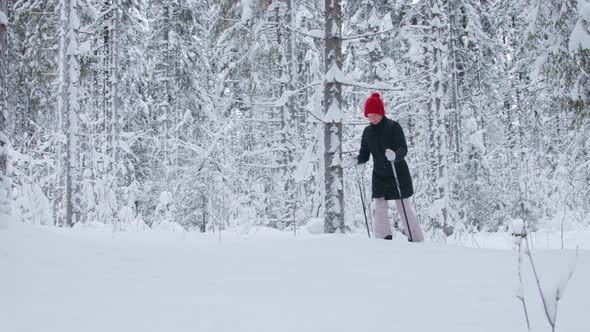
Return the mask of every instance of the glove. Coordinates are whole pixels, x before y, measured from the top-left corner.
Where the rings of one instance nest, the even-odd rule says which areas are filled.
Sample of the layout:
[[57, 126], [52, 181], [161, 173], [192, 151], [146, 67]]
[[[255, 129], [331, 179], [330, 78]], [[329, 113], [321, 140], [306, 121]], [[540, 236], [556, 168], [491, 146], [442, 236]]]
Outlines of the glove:
[[386, 149], [385, 153], [386, 157], [389, 161], [394, 161], [396, 157], [396, 153], [392, 150], [390, 149]]

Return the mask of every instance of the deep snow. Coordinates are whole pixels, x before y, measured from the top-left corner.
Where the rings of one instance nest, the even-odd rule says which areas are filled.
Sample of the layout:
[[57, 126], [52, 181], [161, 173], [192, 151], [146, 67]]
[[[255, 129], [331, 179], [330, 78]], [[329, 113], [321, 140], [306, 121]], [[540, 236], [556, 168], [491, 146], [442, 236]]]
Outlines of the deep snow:
[[[517, 252], [508, 245], [503, 250], [460, 247], [456, 245], [420, 244], [408, 243], [399, 238], [393, 241], [371, 240], [358, 235], [322, 235], [302, 234], [296, 238], [290, 233], [259, 229], [247, 235], [231, 231], [223, 232], [220, 240], [217, 234], [156, 232], [118, 233], [80, 229], [69, 230], [35, 227], [5, 220], [0, 226], [0, 332], [51, 332], [208, 331], [274, 331], [400, 331], [499, 332], [526, 331], [522, 306], [515, 296], [517, 287]], [[557, 331], [580, 332], [589, 331], [587, 316], [590, 299], [590, 253], [586, 250], [580, 250], [575, 273], [559, 306]], [[575, 257], [575, 251], [537, 249], [533, 253], [545, 287], [553, 287], [566, 274]], [[534, 331], [549, 331], [528, 263], [524, 265], [525, 290]], [[501, 242], [488, 240], [499, 247]]]

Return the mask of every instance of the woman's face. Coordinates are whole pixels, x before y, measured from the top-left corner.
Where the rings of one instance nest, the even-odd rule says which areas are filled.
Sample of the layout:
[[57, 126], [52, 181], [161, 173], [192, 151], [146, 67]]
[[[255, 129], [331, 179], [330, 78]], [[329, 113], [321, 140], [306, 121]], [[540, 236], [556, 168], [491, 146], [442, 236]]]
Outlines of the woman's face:
[[367, 117], [371, 124], [375, 125], [379, 123], [382, 120], [383, 116], [373, 113], [371, 113], [367, 115]]

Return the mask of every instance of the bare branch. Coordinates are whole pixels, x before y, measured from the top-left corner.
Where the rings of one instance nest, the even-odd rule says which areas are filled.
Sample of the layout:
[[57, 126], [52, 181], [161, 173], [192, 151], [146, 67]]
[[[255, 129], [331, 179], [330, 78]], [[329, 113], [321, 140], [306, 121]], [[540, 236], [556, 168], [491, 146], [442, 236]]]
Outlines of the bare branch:
[[551, 326], [553, 332], [555, 329], [555, 316], [550, 313], [549, 306], [548, 302], [542, 289], [539, 276], [534, 263], [530, 249], [528, 245], [528, 241], [527, 240], [525, 251], [529, 259], [533, 272], [536, 281], [537, 287], [541, 297], [544, 309], [545, 314], [548, 321]]
[[567, 278], [563, 280], [562, 281], [559, 286], [556, 293], [556, 301], [560, 300], [563, 296], [567, 285], [573, 276], [577, 263], [579, 256], [579, 247], [577, 247], [576, 250], [576, 254], [575, 259], [568, 272]]
[[540, 278], [536, 269], [531, 252], [528, 246], [528, 240], [526, 243], [527, 246], [525, 251], [529, 259], [533, 272], [542, 301], [544, 309], [545, 314], [548, 321], [552, 328], [552, 331], [555, 331], [556, 327], [557, 311], [558, 304], [560, 299], [562, 298], [565, 291], [565, 288], [572, 277], [574, 273], [578, 257], [578, 250], [576, 250], [576, 258], [574, 262], [570, 268], [568, 272], [567, 278], [563, 279], [558, 286], [555, 292], [555, 298], [551, 299], [555, 302], [552, 311], [549, 307], [549, 300], [543, 292], [540, 282]]
[[519, 289], [516, 296], [521, 302], [523, 306], [523, 309], [527, 325], [527, 330], [531, 331], [530, 321], [524, 295], [524, 283], [522, 275], [522, 241], [519, 241], [518, 244], [518, 271], [519, 285]]

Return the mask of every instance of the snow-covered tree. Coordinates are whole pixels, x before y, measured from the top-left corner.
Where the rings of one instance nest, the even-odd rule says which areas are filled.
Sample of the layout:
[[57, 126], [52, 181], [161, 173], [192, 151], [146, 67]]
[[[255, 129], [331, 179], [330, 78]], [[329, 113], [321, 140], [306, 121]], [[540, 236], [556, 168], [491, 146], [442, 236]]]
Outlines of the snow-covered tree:
[[[487, 1], [470, 0], [384, 1], [254, 0], [233, 1], [75, 0], [4, 1], [2, 11], [11, 28], [2, 30], [0, 122], [4, 179], [8, 178], [7, 144], [11, 142], [12, 191], [15, 211], [29, 223], [47, 223], [50, 210], [58, 224], [96, 221], [122, 229], [129, 223], [145, 222], [154, 228], [165, 219], [189, 229], [204, 231], [236, 226], [296, 227], [306, 219], [324, 216], [325, 232], [338, 232], [361, 226], [357, 176], [341, 166], [342, 154], [355, 153], [363, 126], [362, 105], [371, 92], [380, 91], [389, 116], [403, 125], [410, 149], [407, 159], [412, 172], [418, 216], [427, 228], [442, 228], [447, 234], [466, 225], [471, 229], [496, 229], [513, 217], [541, 223], [564, 211], [582, 221], [590, 210], [590, 197], [586, 188], [590, 172], [588, 136], [589, 7], [588, 0], [552, 2], [525, 0]], [[369, 177], [370, 166], [359, 177]]]
[[495, 232], [498, 228], [498, 224], [502, 219], [497, 216], [498, 209], [496, 194], [491, 184], [495, 182], [490, 178], [490, 166], [486, 158], [486, 148], [484, 142], [483, 130], [479, 129], [476, 119], [473, 117], [464, 121], [465, 125], [465, 130], [463, 136], [465, 140], [462, 159], [464, 162], [458, 169], [462, 179], [457, 189], [458, 195], [452, 198], [456, 198], [461, 205], [456, 209], [462, 221], [462, 223], [456, 227], [463, 230], [466, 226], [468, 231], [479, 231], [485, 228]]
[[61, 16], [62, 32], [60, 42], [60, 90], [59, 101], [65, 140], [65, 176], [63, 180], [65, 184], [65, 196], [64, 200], [65, 212], [64, 219], [59, 223], [71, 227], [80, 220], [80, 187], [81, 179], [79, 158], [80, 154], [79, 143], [79, 123], [78, 118], [80, 109], [79, 98], [80, 69], [78, 36], [80, 25], [80, 20], [78, 14], [78, 3], [74, 0], [62, 0], [61, 5]]
[[7, 68], [8, 60], [7, 54], [8, 48], [8, 18], [7, 14], [8, 10], [8, 0], [0, 0], [0, 213], [6, 214], [10, 213], [10, 196], [11, 186], [8, 174], [8, 154], [9, 142], [6, 133], [7, 108], [8, 108], [7, 100], [8, 84]]

